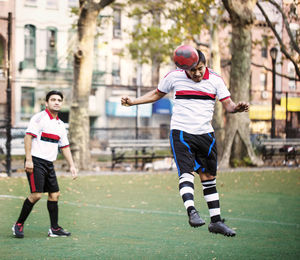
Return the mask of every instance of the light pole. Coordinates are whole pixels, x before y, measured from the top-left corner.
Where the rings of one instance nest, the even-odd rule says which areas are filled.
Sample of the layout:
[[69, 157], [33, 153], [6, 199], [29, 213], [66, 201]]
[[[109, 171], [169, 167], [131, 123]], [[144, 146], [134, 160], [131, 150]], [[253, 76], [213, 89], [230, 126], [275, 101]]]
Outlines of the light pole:
[[276, 64], [276, 60], [278, 52], [278, 50], [276, 47], [272, 47], [270, 50], [270, 55], [272, 59], [272, 110], [271, 127], [271, 138], [275, 138], [275, 107], [276, 89], [276, 70], [275, 68]]

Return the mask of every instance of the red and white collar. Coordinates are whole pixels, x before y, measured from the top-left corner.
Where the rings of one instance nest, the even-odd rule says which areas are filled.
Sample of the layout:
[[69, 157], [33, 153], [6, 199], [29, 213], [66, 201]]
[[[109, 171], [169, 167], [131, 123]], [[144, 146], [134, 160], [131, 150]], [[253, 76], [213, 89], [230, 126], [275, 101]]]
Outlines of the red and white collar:
[[[48, 115], [50, 118], [50, 120], [54, 119], [54, 118], [48, 109], [45, 109], [45, 111]], [[56, 120], [59, 120], [59, 118], [60, 117], [56, 116]]]
[[[207, 80], [209, 79], [209, 71], [207, 67], [206, 68], [204, 75], [202, 79]], [[191, 79], [191, 78], [185, 70], [185, 72], [186, 76]]]

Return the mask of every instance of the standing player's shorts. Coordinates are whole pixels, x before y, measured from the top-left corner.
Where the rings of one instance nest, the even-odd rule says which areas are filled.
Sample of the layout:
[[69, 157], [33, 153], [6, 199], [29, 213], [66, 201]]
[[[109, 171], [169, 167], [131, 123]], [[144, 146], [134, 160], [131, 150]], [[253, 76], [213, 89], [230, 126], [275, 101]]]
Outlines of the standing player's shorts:
[[56, 175], [54, 168], [53, 162], [48, 161], [43, 159], [32, 156], [33, 163], [34, 167], [32, 173], [27, 172], [27, 177], [29, 182], [31, 193], [38, 192], [42, 193], [47, 192], [53, 193], [54, 192], [58, 192], [59, 188]]
[[171, 130], [170, 137], [170, 141], [173, 153], [174, 159], [176, 163], [178, 171], [179, 176], [184, 173], [197, 172], [209, 173], [211, 175], [216, 176], [217, 168], [217, 151], [214, 133], [210, 133], [199, 135], [195, 135], [179, 130]]

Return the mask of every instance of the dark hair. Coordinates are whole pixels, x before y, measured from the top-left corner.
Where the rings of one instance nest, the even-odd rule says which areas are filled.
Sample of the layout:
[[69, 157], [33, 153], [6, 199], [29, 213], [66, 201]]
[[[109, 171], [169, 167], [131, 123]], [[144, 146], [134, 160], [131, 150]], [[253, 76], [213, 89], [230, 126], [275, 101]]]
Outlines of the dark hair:
[[50, 96], [55, 95], [59, 95], [63, 100], [63, 95], [60, 91], [56, 90], [51, 90], [53, 91], [48, 92], [46, 96], [46, 100], [48, 103], [48, 101], [50, 97]]
[[196, 49], [198, 53], [199, 59], [198, 64], [197, 62], [197, 66], [201, 61], [204, 65], [206, 64], [206, 60], [205, 56], [200, 50]]

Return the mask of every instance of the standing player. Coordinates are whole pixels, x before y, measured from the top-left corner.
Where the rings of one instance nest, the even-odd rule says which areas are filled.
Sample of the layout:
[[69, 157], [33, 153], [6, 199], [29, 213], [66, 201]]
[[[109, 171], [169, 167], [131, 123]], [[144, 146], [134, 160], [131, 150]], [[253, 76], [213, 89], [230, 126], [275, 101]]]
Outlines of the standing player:
[[48, 234], [49, 237], [66, 236], [70, 236], [71, 234], [58, 225], [58, 200], [60, 193], [53, 162], [57, 157], [59, 147], [68, 163], [74, 180], [77, 176], [77, 170], [74, 165], [64, 124], [58, 117], [58, 113], [61, 108], [63, 100], [63, 93], [53, 90], [46, 95], [46, 110], [34, 115], [31, 119], [24, 138], [25, 148], [25, 169], [30, 187], [31, 193], [24, 202], [19, 218], [12, 228], [14, 236], [20, 239], [24, 237], [23, 227], [26, 220], [35, 204], [41, 197], [43, 192], [48, 192], [48, 197], [47, 206], [49, 213], [51, 225]]
[[236, 232], [228, 227], [221, 219], [220, 213], [219, 196], [216, 187], [217, 153], [215, 139], [211, 122], [213, 115], [216, 97], [221, 101], [225, 110], [232, 113], [239, 112], [248, 111], [249, 105], [243, 101], [236, 104], [230, 99], [230, 94], [221, 77], [206, 67], [206, 60], [204, 55], [201, 51], [197, 50], [199, 58], [198, 64], [190, 70], [183, 70], [179, 69], [169, 72], [162, 80], [159, 84], [157, 89], [153, 90], [138, 98], [122, 97], [121, 102], [122, 105], [129, 106], [153, 102], [157, 101], [173, 90], [174, 92], [174, 104], [171, 125], [170, 141], [179, 176], [179, 190], [189, 218], [189, 224], [193, 227], [198, 227], [204, 225], [205, 221], [199, 216], [194, 204], [194, 172], [198, 173], [201, 180], [204, 196], [207, 203], [210, 215], [211, 221], [208, 228], [210, 232], [222, 234], [228, 236], [235, 236]]

